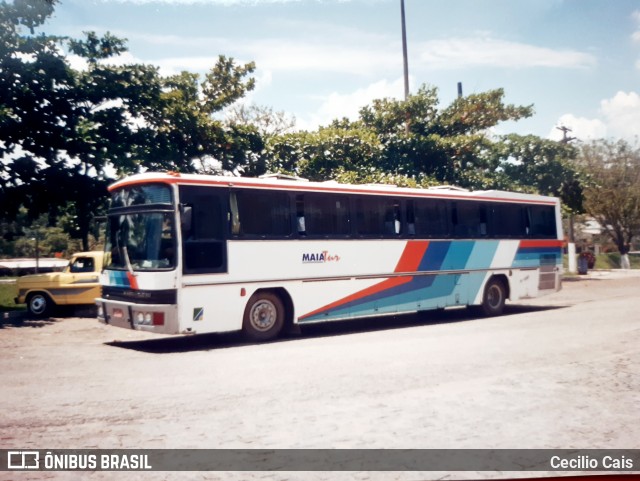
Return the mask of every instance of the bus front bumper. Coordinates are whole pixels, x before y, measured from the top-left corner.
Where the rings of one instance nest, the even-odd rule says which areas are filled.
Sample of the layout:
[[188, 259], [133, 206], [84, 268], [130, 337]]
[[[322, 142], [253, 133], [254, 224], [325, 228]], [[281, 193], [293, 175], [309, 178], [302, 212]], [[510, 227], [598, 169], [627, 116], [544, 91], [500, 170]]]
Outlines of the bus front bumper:
[[170, 304], [139, 304], [120, 301], [116, 301], [99, 298], [95, 300], [98, 312], [97, 318], [101, 322], [113, 326], [156, 333], [167, 334], [179, 334], [178, 328], [177, 311], [176, 305]]

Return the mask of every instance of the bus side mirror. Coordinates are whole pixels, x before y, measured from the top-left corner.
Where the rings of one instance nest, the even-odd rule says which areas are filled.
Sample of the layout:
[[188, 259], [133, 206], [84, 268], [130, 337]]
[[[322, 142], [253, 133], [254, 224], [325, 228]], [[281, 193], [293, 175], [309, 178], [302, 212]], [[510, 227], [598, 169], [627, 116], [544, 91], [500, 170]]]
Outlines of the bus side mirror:
[[183, 232], [189, 232], [192, 227], [192, 215], [193, 209], [191, 205], [185, 204], [180, 204], [181, 226]]

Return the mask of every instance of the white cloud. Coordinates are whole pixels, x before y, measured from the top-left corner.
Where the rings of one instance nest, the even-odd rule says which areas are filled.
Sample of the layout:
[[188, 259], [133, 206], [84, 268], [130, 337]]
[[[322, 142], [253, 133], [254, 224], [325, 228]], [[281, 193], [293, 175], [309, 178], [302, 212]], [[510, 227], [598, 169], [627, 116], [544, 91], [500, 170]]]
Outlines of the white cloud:
[[[280, 4], [301, 3], [307, 2], [324, 3], [348, 3], [355, 0], [100, 0], [103, 2], [129, 3], [139, 5], [154, 4], [177, 5], [211, 5], [231, 7], [240, 6], [248, 6]], [[377, 2], [385, 0], [367, 0], [371, 2]]]
[[489, 36], [483, 35], [474, 37], [462, 38], [454, 38], [426, 42], [419, 48], [421, 52], [420, 59], [426, 68], [437, 69], [448, 69], [467, 68], [471, 66], [488, 66], [506, 68], [548, 67], [555, 68], [590, 68], [596, 66], [597, 60], [593, 55], [574, 50], [564, 49], [554, 49], [493, 38]]
[[[290, 37], [280, 37], [262, 38], [258, 40], [246, 39], [236, 39], [207, 35], [186, 36], [149, 34], [129, 31], [115, 31], [115, 35], [147, 44], [156, 49], [166, 46], [186, 52], [202, 51], [223, 53], [239, 62], [255, 61], [258, 68], [272, 71], [291, 72], [319, 72], [342, 73], [361, 76], [375, 74], [398, 68], [401, 63], [399, 40], [380, 34], [374, 34], [365, 31], [328, 24], [308, 22], [290, 22], [282, 19], [272, 28], [290, 32]], [[191, 54], [183, 57], [172, 57], [148, 59], [149, 63], [160, 66], [163, 74], [175, 73], [182, 70], [205, 71], [215, 64], [217, 57], [208, 54], [200, 56]]]
[[315, 129], [320, 125], [326, 125], [336, 119], [340, 119], [345, 117], [351, 120], [357, 120], [360, 109], [369, 104], [375, 99], [388, 98], [403, 98], [404, 94], [404, 82], [403, 77], [391, 82], [384, 80], [373, 83], [368, 86], [346, 94], [334, 92], [324, 97], [321, 105], [317, 111], [308, 118], [298, 117], [297, 127], [301, 129]]
[[183, 71], [198, 72], [202, 73], [207, 72], [215, 65], [218, 59], [218, 55], [214, 56], [186, 57], [179, 57], [165, 58], [149, 62], [159, 67], [160, 74], [164, 76], [173, 75], [177, 74]]
[[[636, 31], [632, 34], [631, 38], [635, 43], [640, 44], [640, 10], [637, 10], [632, 13], [632, 18], [636, 23]], [[635, 65], [636, 69], [640, 70], [640, 60], [638, 60]]]
[[[640, 10], [635, 10], [637, 11], [632, 12], [631, 16], [633, 20], [637, 23], [637, 26], [640, 30]], [[639, 31], [636, 31], [634, 35], [640, 33]]]
[[[156, 4], [181, 5], [187, 5], [206, 4], [226, 6], [250, 6], [260, 4], [274, 4], [297, 3], [304, 1], [305, 0], [114, 0], [120, 3], [129, 3], [141, 5], [153, 3]], [[115, 1], [113, 0], [101, 0], [104, 2]], [[347, 0], [336, 0], [342, 2]]]
[[[400, 71], [402, 59], [399, 41], [380, 36], [358, 41], [357, 33], [351, 32], [342, 36], [332, 35], [325, 32], [325, 37], [303, 41], [294, 41], [283, 38], [276, 38], [230, 43], [220, 39], [198, 39], [198, 45], [212, 44], [236, 57], [254, 60], [259, 68], [275, 72], [321, 72], [338, 73], [359, 76], [381, 76], [390, 71]], [[556, 50], [529, 45], [498, 40], [485, 37], [479, 38], [469, 38], [431, 41], [416, 45], [410, 49], [419, 53], [410, 57], [410, 68], [415, 71], [428, 70], [444, 70], [483, 66], [502, 68], [548, 67], [553, 68], [589, 68], [595, 66], [597, 60], [592, 55], [572, 50]], [[163, 73], [174, 73], [183, 69], [203, 71], [215, 64], [217, 57], [205, 56], [191, 56], [160, 59], [151, 62], [160, 66]], [[182, 39], [182, 42], [194, 43], [192, 39]]]
[[[401, 47], [399, 37], [326, 23], [279, 20], [271, 28], [289, 33], [289, 36], [245, 40], [203, 35], [197, 36], [150, 35], [137, 32], [115, 32], [120, 36], [145, 42], [156, 47], [165, 45], [178, 46], [185, 52], [197, 50], [207, 46], [231, 56], [254, 60], [258, 67], [273, 71], [294, 72], [306, 71], [340, 73], [352, 75], [383, 77], [390, 71], [401, 69]], [[416, 42], [409, 44], [410, 68], [415, 71], [449, 70], [473, 67], [520, 68], [546, 67], [563, 69], [592, 68], [597, 64], [596, 57], [588, 53], [569, 49], [555, 49], [494, 38], [491, 33], [477, 32], [464, 37]], [[187, 58], [170, 58], [151, 61], [173, 72], [183, 69], [202, 69], [204, 64], [212, 65], [209, 55], [201, 57], [192, 55]]]
[[[600, 102], [601, 118], [589, 119], [571, 114], [565, 114], [558, 119], [557, 126], [564, 126], [572, 129], [570, 135], [581, 140], [589, 140], [609, 137], [625, 139], [631, 141], [635, 141], [640, 133], [640, 95], [635, 92], [625, 92], [619, 91], [611, 99], [605, 99]], [[550, 139], [558, 140], [562, 139], [562, 133], [555, 128], [548, 134]]]
[[563, 132], [556, 127], [566, 127], [572, 130], [566, 135], [582, 140], [590, 140], [607, 137], [607, 127], [603, 121], [598, 119], [588, 119], [584, 117], [578, 117], [572, 114], [565, 114], [560, 117], [557, 122], [555, 127], [551, 130], [548, 136], [549, 139], [558, 141], [563, 138]]
[[301, 72], [306, 71], [344, 73], [354, 75], [368, 75], [397, 67], [401, 61], [396, 51], [389, 49], [368, 48], [347, 43], [343, 44], [336, 43], [332, 44], [327, 43], [295, 42], [288, 40], [269, 40], [250, 45], [243, 46], [246, 53], [249, 57], [250, 51], [258, 66], [264, 67], [271, 70]]
[[640, 95], [635, 92], [624, 92], [620, 91], [612, 98], [601, 101], [601, 109], [611, 135], [629, 139], [637, 137], [640, 133]]

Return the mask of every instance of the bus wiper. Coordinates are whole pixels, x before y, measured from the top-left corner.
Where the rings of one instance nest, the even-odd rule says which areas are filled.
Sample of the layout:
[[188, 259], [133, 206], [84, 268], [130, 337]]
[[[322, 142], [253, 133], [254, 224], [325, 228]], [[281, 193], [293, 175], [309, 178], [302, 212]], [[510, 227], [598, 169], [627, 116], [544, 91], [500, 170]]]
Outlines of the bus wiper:
[[136, 274], [130, 261], [127, 248], [125, 244], [122, 248], [122, 249], [124, 256], [125, 264], [127, 268], [127, 269], [131, 275], [136, 276]]

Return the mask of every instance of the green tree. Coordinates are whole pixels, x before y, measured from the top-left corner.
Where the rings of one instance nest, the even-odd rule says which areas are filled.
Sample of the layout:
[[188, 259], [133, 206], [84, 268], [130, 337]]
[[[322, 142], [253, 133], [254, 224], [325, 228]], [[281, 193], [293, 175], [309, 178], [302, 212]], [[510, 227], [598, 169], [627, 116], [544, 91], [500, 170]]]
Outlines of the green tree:
[[[406, 100], [380, 99], [361, 109], [359, 119], [353, 122], [345, 119], [335, 120], [329, 127], [321, 128], [316, 132], [302, 132], [278, 136], [270, 141], [270, 169], [290, 172], [313, 179], [324, 180], [337, 177], [355, 179], [395, 179], [404, 184], [415, 182], [420, 186], [441, 183], [476, 189], [502, 189], [533, 190], [547, 194], [559, 195], [568, 192], [572, 172], [568, 163], [556, 156], [570, 157], [570, 148], [559, 143], [533, 137], [521, 138], [514, 136], [499, 137], [491, 134], [491, 129], [505, 121], [513, 121], [532, 116], [533, 106], [518, 106], [504, 103], [504, 90], [498, 89], [457, 99], [444, 109], [439, 106], [438, 93], [435, 87], [423, 86]], [[544, 180], [538, 175], [551, 163], [558, 169]], [[528, 155], [534, 144], [544, 152], [545, 156]], [[555, 176], [561, 170], [562, 177]]]
[[578, 150], [570, 144], [545, 139], [532, 135], [520, 136], [515, 133], [501, 137], [498, 147], [498, 154], [500, 158], [500, 163], [506, 179], [506, 187], [515, 190], [533, 192], [560, 197], [564, 207], [572, 213], [577, 214], [583, 212], [582, 174], [575, 161]]
[[125, 130], [115, 123], [114, 118], [119, 113], [121, 124], [125, 122], [124, 110], [106, 106], [116, 99], [110, 78], [102, 76], [96, 60], [123, 52], [123, 42], [108, 34], [101, 39], [88, 33], [86, 41], [68, 41], [71, 49], [85, 55], [95, 75], [71, 69], [62, 50], [68, 39], [34, 33], [52, 13], [56, 1], [38, 0], [17, 0], [10, 4], [3, 2], [0, 6], [0, 105], [0, 142], [3, 158], [0, 180], [0, 215], [9, 219], [17, 216], [19, 206], [26, 206], [30, 220], [36, 219], [42, 213], [48, 213], [50, 222], [55, 222], [61, 206], [71, 201], [75, 202], [81, 231], [88, 224], [92, 206], [103, 201], [106, 195], [105, 181], [100, 177], [105, 163], [114, 149], [111, 141]]
[[351, 128], [327, 127], [320, 129], [316, 132], [298, 132], [281, 136], [270, 144], [269, 159], [270, 157], [269, 170], [289, 173], [315, 181], [321, 181], [331, 179], [340, 171], [356, 172], [362, 174], [369, 173], [376, 169], [374, 162], [380, 146], [379, 142], [375, 134], [365, 129]]
[[578, 159], [580, 164], [588, 174], [589, 178], [584, 187], [584, 207], [588, 214], [598, 221], [602, 228], [615, 244], [621, 255], [622, 268], [629, 268], [628, 252], [633, 239], [640, 234], [640, 148], [622, 140], [617, 141], [599, 140], [582, 146]]
[[[221, 56], [201, 82], [198, 75], [185, 72], [171, 77], [161, 77], [157, 67], [146, 65], [110, 65], [110, 59], [126, 51], [126, 41], [108, 33], [102, 36], [88, 31], [81, 40], [36, 33], [53, 12], [56, 0], [16, 0], [12, 3], [0, 2], [0, 152], [4, 159], [0, 167], [0, 218], [14, 219], [20, 206], [26, 206], [31, 220], [46, 212], [52, 225], [63, 211], [73, 220], [67, 225], [69, 232], [83, 240], [83, 248], [88, 249], [92, 218], [104, 205], [107, 195], [108, 173], [112, 168], [120, 175], [138, 172], [141, 168], [193, 172], [203, 159], [212, 159], [220, 165], [220, 169], [240, 174], [264, 171], [265, 161], [260, 155], [264, 149], [260, 136], [252, 128], [227, 128], [212, 117], [254, 87], [254, 80], [248, 76], [256, 69], [254, 64], [237, 65], [233, 59]], [[85, 59], [87, 68], [73, 70], [65, 57], [65, 49]]]
[[[143, 149], [131, 158], [138, 161], [128, 165], [121, 165], [123, 173], [132, 173], [140, 165], [152, 170], [170, 170], [188, 172], [211, 170], [232, 172], [258, 170], [256, 156], [264, 147], [255, 130], [249, 127], [226, 126], [214, 116], [253, 89], [255, 84], [253, 78], [245, 78], [256, 69], [254, 64], [236, 65], [233, 59], [220, 55], [216, 64], [201, 82], [198, 74], [186, 72], [164, 78], [157, 78], [160, 93], [154, 100], [152, 107], [141, 111], [142, 135], [147, 138], [140, 143]], [[216, 168], [204, 167], [213, 163]]]
[[248, 105], [238, 103], [229, 108], [225, 114], [225, 123], [229, 126], [250, 126], [256, 129], [261, 138], [266, 142], [277, 136], [293, 132], [295, 127], [296, 122], [295, 117], [289, 115], [283, 111], [276, 111], [271, 107], [252, 104]]

